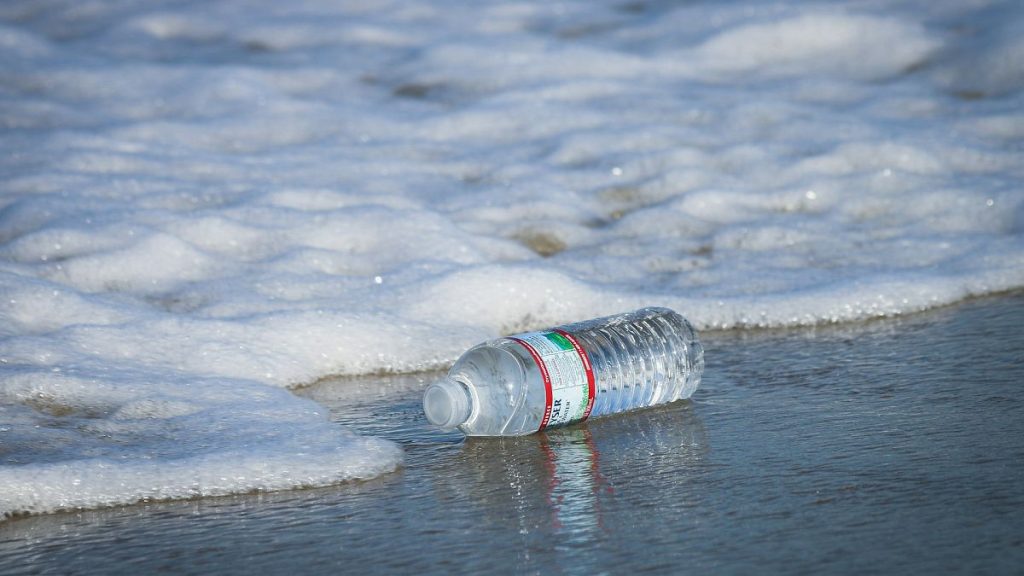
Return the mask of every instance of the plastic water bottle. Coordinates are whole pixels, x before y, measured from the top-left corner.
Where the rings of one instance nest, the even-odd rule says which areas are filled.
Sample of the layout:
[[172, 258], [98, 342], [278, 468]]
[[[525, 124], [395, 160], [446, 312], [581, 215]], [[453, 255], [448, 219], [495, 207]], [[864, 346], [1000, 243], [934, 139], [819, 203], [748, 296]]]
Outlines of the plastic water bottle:
[[699, 385], [704, 363], [702, 347], [690, 322], [668, 308], [646, 308], [637, 311], [488, 341], [473, 347], [457, 360], [445, 378], [429, 386], [424, 395], [423, 406], [427, 419], [433, 424], [447, 430], [457, 428], [468, 436], [507, 436], [522, 435], [595, 417], [689, 398]]

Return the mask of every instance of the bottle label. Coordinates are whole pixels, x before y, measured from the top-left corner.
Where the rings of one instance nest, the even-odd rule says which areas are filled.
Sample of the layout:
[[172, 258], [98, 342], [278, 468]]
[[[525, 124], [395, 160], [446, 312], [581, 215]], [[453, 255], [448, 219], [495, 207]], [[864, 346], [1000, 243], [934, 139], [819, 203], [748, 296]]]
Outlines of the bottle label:
[[584, 350], [570, 333], [560, 330], [526, 333], [510, 337], [528, 351], [536, 363], [542, 375], [546, 394], [545, 410], [538, 431], [548, 427], [568, 424], [586, 419], [592, 410], [595, 396], [595, 381], [591, 364]]

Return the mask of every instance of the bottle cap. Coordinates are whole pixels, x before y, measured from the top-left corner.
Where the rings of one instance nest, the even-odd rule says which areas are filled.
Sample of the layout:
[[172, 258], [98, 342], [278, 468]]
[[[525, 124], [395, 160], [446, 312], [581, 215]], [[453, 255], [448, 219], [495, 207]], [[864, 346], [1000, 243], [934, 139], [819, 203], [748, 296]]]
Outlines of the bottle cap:
[[430, 385], [424, 393], [423, 402], [424, 412], [429, 422], [444, 429], [452, 429], [464, 423], [471, 415], [472, 400], [466, 386], [449, 378], [445, 378]]

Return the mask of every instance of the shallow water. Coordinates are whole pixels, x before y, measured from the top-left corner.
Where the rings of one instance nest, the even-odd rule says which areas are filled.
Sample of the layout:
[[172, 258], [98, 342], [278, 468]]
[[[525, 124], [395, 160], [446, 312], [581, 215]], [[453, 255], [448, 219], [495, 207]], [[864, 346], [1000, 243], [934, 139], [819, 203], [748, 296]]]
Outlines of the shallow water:
[[1022, 366], [1024, 293], [967, 302], [908, 318], [808, 330], [705, 333], [707, 368], [704, 382], [691, 401], [516, 439], [467, 439], [431, 430], [421, 415], [418, 398], [433, 374], [326, 381], [300, 392], [328, 406], [335, 422], [401, 443], [407, 455], [403, 469], [370, 481], [309, 490], [160, 503], [24, 518], [0, 524], [0, 565], [5, 573], [135, 573], [158, 570], [182, 572], [463, 572], [489, 570], [542, 573], [814, 572], [1011, 573], [1024, 564], [1024, 370]]
[[655, 305], [675, 308], [701, 329], [785, 327], [907, 314], [1024, 286], [1024, 6], [1019, 0], [784, 1], [534, 0], [471, 2], [460, 0], [221, 0], [213, 3], [166, 0], [4, 0], [0, 5], [0, 453], [0, 516], [337, 483], [393, 472], [404, 460], [399, 445], [330, 424], [326, 410], [285, 390], [329, 377], [442, 369], [477, 341]]

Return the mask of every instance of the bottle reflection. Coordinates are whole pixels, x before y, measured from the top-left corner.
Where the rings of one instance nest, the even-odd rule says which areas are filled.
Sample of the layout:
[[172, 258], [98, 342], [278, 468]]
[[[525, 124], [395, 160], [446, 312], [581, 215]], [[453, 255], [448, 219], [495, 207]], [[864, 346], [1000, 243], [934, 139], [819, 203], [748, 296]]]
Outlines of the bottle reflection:
[[698, 473], [699, 463], [706, 458], [708, 450], [705, 428], [689, 401], [659, 408], [603, 418], [579, 425], [516, 438], [468, 438], [457, 465], [475, 471], [454, 481], [468, 483], [464, 486], [448, 486], [448, 490], [465, 490], [487, 521], [513, 528], [519, 535], [521, 569], [539, 570], [550, 568], [552, 562], [569, 571], [599, 560], [603, 540], [628, 527], [608, 526], [606, 522], [621, 522], [622, 515], [606, 512], [629, 506], [639, 492], [663, 490], [665, 481], [677, 484]]
[[599, 499], [602, 488], [612, 493], [613, 487], [602, 477], [599, 461], [601, 455], [595, 445], [592, 432], [586, 425], [568, 428], [556, 429], [540, 434], [538, 438], [538, 447], [543, 457], [545, 474], [541, 480], [544, 484], [545, 500], [551, 515], [551, 526], [557, 532], [579, 535], [591, 534], [601, 526], [601, 517]]

